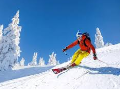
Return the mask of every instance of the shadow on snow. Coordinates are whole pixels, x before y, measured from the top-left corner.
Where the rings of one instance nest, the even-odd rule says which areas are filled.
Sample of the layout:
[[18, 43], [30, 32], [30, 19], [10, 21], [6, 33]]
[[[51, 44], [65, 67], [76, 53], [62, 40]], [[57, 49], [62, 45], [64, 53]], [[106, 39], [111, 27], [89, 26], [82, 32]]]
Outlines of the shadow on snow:
[[78, 66], [92, 71], [96, 71], [97, 72], [92, 72], [89, 74], [109, 74], [118, 75], [116, 76], [120, 75], [120, 68], [111, 67], [107, 67], [93, 68], [85, 66]]
[[27, 68], [16, 70], [15, 70], [1, 71], [0, 74], [0, 83], [6, 81], [19, 78], [32, 75], [37, 74], [39, 74], [48, 70], [54, 67], [52, 66], [48, 66], [50, 67], [33, 67]]

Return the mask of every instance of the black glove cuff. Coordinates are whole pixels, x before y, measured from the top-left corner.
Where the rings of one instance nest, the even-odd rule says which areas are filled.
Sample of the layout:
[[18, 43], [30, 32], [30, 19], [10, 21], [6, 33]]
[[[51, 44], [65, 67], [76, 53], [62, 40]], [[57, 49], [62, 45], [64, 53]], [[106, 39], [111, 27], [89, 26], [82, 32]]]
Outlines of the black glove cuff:
[[93, 56], [96, 57], [96, 53], [94, 53]]
[[67, 47], [64, 48], [67, 50]]

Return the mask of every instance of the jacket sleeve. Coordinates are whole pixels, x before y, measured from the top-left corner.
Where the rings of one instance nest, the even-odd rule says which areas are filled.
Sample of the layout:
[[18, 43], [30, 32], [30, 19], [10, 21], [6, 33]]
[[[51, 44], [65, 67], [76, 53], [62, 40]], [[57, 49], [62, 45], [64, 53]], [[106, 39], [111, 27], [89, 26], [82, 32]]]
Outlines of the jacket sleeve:
[[67, 49], [69, 49], [73, 47], [78, 44], [78, 40], [75, 41], [71, 44], [67, 46]]
[[96, 55], [96, 51], [94, 47], [88, 39], [86, 39], [85, 42], [88, 47], [92, 49], [94, 55], [95, 53]]

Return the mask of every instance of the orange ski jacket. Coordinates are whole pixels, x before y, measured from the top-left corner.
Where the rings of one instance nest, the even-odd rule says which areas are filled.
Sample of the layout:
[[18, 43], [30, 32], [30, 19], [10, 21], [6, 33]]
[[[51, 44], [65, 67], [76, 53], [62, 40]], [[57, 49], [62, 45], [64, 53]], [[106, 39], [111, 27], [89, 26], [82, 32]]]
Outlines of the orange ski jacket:
[[[96, 54], [96, 52], [94, 46], [91, 44], [91, 41], [87, 39], [85, 35], [82, 35], [81, 39], [82, 38], [81, 41], [76, 40], [76, 41], [73, 42], [73, 43], [67, 46], [67, 49], [69, 49], [75, 46], [75, 45], [79, 44], [80, 47], [82, 51], [86, 51], [87, 52], [90, 53], [91, 50], [92, 48], [93, 54]], [[84, 41], [84, 40], [86, 40]], [[86, 43], [84, 44], [84, 43]], [[86, 45], [85, 45], [86, 44]]]

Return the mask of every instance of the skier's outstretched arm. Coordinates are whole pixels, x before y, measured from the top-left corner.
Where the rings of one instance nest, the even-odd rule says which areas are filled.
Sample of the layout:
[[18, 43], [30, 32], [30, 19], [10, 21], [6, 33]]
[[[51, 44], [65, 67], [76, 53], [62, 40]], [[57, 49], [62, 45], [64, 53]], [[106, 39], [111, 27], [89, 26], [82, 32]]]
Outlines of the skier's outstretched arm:
[[63, 52], [64, 52], [69, 49], [73, 47], [78, 44], [78, 40], [74, 41], [72, 44], [68, 45], [64, 50], [63, 48]]

